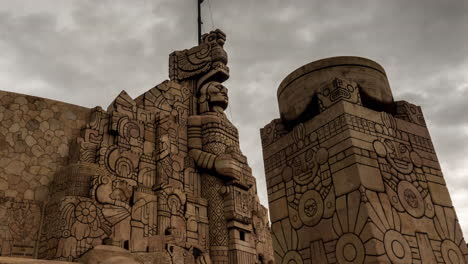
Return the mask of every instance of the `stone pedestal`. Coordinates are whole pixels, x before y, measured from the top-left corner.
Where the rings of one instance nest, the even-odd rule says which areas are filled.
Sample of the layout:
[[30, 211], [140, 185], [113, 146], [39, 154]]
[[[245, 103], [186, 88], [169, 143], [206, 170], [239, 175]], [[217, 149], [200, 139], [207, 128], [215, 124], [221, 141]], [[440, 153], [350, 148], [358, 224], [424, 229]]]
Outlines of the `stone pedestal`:
[[[261, 130], [271, 218], [275, 259], [277, 263], [402, 263], [467, 263], [468, 250], [459, 224], [420, 108], [405, 101], [394, 102], [383, 69], [376, 63], [362, 58], [341, 57], [323, 60], [302, 67], [288, 76], [280, 87], [282, 94], [279, 98], [280, 111], [288, 120], [275, 119]], [[301, 102], [300, 107], [286, 115], [284, 109], [293, 109], [293, 101]], [[291, 80], [295, 82], [294, 87], [288, 87]], [[375, 83], [369, 86], [369, 77]], [[316, 67], [323, 63], [328, 67]]]

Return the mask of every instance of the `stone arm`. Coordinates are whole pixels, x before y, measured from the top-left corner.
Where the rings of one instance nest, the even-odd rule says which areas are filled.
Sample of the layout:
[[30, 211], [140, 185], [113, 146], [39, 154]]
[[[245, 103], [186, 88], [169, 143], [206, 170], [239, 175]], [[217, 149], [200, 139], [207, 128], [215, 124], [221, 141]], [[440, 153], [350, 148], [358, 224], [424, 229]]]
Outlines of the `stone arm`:
[[216, 159], [216, 155], [202, 150], [202, 137], [201, 120], [201, 116], [191, 116], [188, 120], [188, 139], [189, 157], [193, 158], [198, 167], [205, 169], [212, 170], [214, 169], [214, 164]]
[[189, 156], [194, 159], [197, 166], [204, 169], [213, 171], [222, 176], [232, 179], [239, 179], [241, 175], [239, 166], [232, 156], [228, 154], [216, 154], [208, 152], [203, 150], [202, 145], [202, 116], [191, 116], [188, 120], [188, 138]]

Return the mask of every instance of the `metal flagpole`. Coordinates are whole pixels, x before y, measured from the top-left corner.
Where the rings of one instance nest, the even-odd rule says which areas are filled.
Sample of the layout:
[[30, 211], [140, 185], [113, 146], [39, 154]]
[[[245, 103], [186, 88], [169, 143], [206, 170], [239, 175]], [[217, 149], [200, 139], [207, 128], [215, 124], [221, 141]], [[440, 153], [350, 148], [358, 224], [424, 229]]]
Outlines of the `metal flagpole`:
[[197, 0], [198, 4], [198, 43], [200, 46], [201, 42], [201, 34], [202, 36], [201, 30], [201, 26], [203, 23], [201, 17], [201, 4], [202, 4], [204, 0]]

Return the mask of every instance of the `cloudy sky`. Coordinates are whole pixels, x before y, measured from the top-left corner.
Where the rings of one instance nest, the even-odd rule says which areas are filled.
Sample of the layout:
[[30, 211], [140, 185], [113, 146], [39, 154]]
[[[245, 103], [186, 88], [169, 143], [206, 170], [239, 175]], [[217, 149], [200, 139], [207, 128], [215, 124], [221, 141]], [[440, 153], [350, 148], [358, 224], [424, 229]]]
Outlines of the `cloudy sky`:
[[[220, 28], [227, 33], [228, 39], [225, 47], [230, 57], [231, 78], [225, 83], [230, 92], [230, 107], [228, 114], [241, 131], [241, 148], [248, 157], [257, 178], [262, 202], [267, 204], [259, 131], [269, 121], [279, 116], [276, 98], [276, 90], [281, 80], [290, 72], [306, 63], [326, 57], [344, 55], [364, 56], [377, 61], [386, 69], [395, 99], [404, 99], [422, 106], [445, 175], [465, 234], [468, 234], [468, 116], [468, 0], [356, 0], [352, 1], [320, 0], [205, 0], [203, 5], [204, 31]], [[196, 43], [196, 0], [0, 0], [0, 89], [54, 99], [89, 107], [100, 105], [106, 107], [121, 90], [126, 90], [131, 96], [136, 97], [155, 85], [168, 78], [168, 54], [173, 51], [193, 47]]]

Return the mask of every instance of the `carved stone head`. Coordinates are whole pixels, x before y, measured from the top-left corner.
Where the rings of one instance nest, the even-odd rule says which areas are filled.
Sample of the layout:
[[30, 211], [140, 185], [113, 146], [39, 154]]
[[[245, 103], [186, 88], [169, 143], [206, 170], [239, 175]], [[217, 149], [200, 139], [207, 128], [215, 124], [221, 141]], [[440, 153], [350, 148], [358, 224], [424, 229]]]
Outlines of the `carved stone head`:
[[205, 43], [210, 45], [212, 49], [211, 60], [212, 58], [213, 64], [217, 63], [221, 63], [225, 65], [227, 64], [227, 54], [223, 47], [226, 40], [226, 34], [222, 31], [218, 29], [215, 30], [210, 32], [202, 35], [202, 43]]
[[398, 101], [394, 103], [396, 107], [396, 112], [395, 117], [401, 119], [423, 126], [427, 126], [420, 106], [415, 105], [407, 102], [405, 101]]
[[200, 114], [206, 112], [213, 111], [213, 106], [217, 106], [224, 110], [228, 107], [228, 97], [227, 93], [228, 91], [226, 87], [219, 82], [213, 81], [204, 84], [200, 90], [199, 105]]
[[183, 81], [189, 79], [196, 79], [200, 85], [208, 80], [226, 81], [229, 77], [229, 68], [227, 67], [228, 57], [226, 52], [223, 47], [226, 40], [226, 35], [221, 30], [217, 29], [203, 35], [201, 44], [190, 49], [180, 51], [176, 51], [170, 54], [169, 65], [169, 75], [171, 80]]
[[358, 86], [356, 82], [351, 81], [341, 78], [334, 78], [330, 83], [321, 88], [320, 92], [317, 94], [319, 102], [320, 111], [323, 111], [331, 106], [337, 102], [341, 100], [349, 101], [349, 102], [361, 105], [361, 101], [358, 89]]

